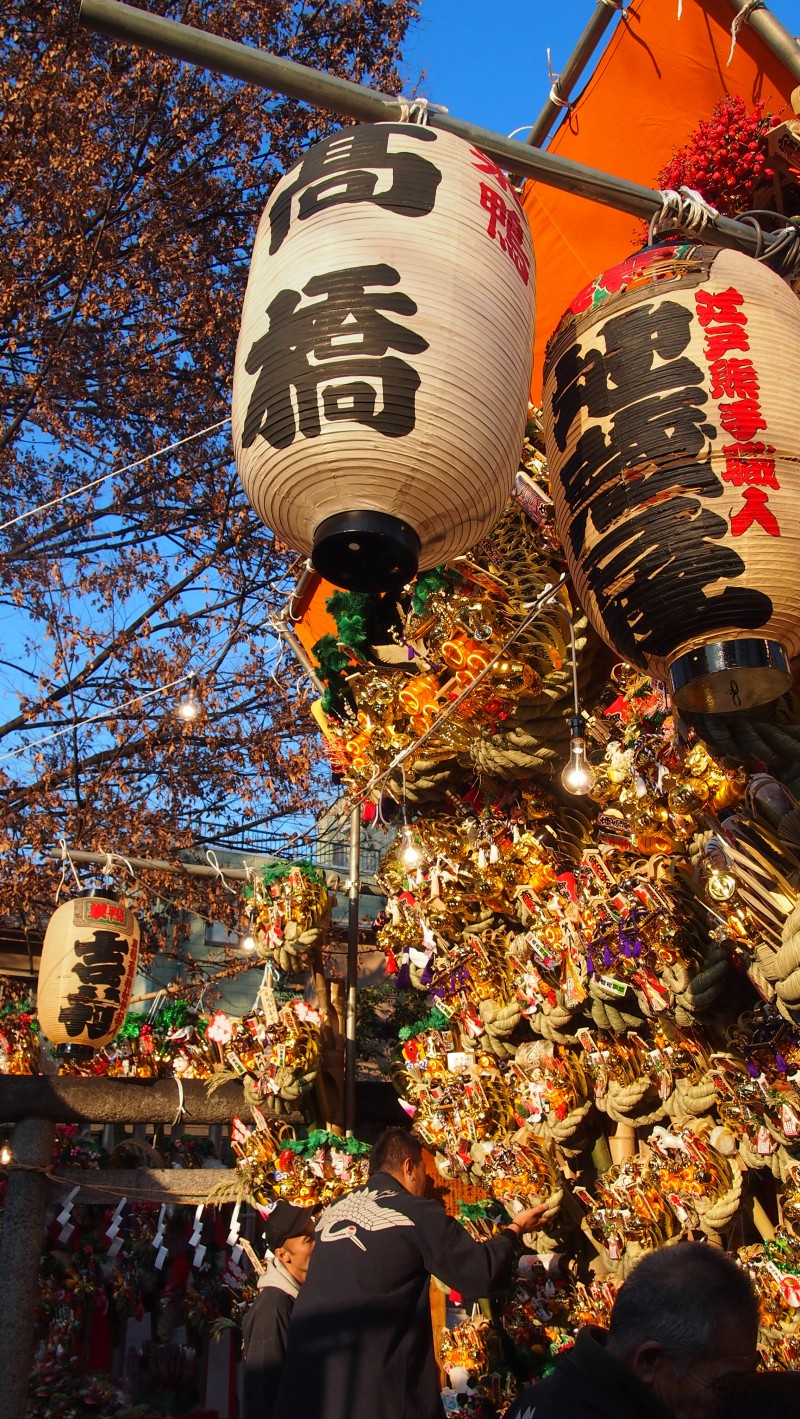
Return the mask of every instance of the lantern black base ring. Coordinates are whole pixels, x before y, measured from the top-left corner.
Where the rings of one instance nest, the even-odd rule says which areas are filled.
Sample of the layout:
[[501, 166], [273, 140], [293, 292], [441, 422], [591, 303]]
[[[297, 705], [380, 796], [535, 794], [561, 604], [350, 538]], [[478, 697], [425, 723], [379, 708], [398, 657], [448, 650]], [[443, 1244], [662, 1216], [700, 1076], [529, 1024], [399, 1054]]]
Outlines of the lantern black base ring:
[[416, 575], [421, 544], [418, 536], [412, 527], [393, 515], [372, 511], [351, 511], [336, 514], [323, 521], [315, 531], [311, 561], [316, 571], [330, 583], [350, 591], [377, 592], [398, 590]]
[[679, 710], [696, 713], [733, 714], [768, 703], [780, 697], [791, 687], [792, 680], [787, 653], [779, 643], [764, 638], [744, 637], [736, 640], [714, 642], [694, 649], [676, 658], [669, 667], [673, 702]]

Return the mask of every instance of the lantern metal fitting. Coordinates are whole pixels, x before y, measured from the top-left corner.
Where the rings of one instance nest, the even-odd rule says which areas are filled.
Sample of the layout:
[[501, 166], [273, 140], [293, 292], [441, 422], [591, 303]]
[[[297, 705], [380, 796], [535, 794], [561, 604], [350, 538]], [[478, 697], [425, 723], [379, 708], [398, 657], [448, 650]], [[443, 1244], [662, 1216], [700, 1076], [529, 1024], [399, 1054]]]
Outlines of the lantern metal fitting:
[[679, 710], [697, 713], [734, 713], [776, 700], [790, 689], [792, 682], [788, 656], [780, 643], [762, 638], [745, 638], [705, 644], [681, 655], [669, 665], [669, 674], [673, 701]]

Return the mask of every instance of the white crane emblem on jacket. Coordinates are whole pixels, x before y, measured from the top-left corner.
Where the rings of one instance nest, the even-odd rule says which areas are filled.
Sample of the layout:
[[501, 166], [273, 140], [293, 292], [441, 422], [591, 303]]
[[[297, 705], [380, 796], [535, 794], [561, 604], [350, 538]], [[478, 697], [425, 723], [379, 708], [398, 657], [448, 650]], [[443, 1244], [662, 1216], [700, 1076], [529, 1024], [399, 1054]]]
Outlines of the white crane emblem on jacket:
[[358, 1229], [369, 1232], [384, 1230], [397, 1226], [414, 1226], [413, 1221], [401, 1212], [387, 1206], [378, 1205], [381, 1199], [393, 1197], [394, 1193], [366, 1191], [345, 1196], [325, 1210], [321, 1219], [318, 1239], [321, 1243], [345, 1239], [351, 1241], [362, 1251], [368, 1250], [356, 1234]]

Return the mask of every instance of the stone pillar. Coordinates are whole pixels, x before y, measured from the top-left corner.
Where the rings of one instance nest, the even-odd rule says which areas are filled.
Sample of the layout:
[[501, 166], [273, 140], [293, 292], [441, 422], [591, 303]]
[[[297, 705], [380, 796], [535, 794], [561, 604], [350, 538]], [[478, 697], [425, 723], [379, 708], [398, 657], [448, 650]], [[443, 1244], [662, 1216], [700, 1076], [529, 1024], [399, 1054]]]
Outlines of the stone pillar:
[[31, 1117], [17, 1123], [10, 1142], [12, 1154], [0, 1250], [0, 1371], [3, 1387], [2, 1412], [6, 1419], [25, 1419], [28, 1380], [33, 1360], [35, 1308], [38, 1296], [39, 1267], [45, 1232], [48, 1182], [44, 1173], [27, 1169], [49, 1169], [52, 1165], [54, 1126], [52, 1121]]

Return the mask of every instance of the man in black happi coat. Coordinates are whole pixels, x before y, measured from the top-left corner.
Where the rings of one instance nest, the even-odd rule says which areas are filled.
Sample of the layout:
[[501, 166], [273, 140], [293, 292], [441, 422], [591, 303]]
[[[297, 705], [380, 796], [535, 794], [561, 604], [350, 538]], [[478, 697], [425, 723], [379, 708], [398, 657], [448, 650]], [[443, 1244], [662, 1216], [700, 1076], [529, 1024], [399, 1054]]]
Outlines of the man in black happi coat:
[[424, 1198], [427, 1180], [420, 1142], [405, 1129], [389, 1129], [373, 1147], [368, 1184], [343, 1197], [323, 1213], [316, 1231], [317, 1244], [306, 1283], [295, 1306], [275, 1419], [440, 1419], [443, 1412], [433, 1345], [429, 1292], [431, 1274], [470, 1298], [479, 1298], [507, 1287], [516, 1240], [540, 1221], [541, 1207], [519, 1212], [509, 1227], [485, 1243], [478, 1243], [434, 1201]]

